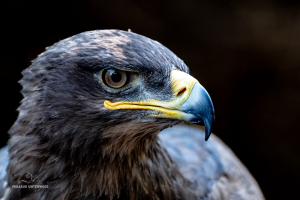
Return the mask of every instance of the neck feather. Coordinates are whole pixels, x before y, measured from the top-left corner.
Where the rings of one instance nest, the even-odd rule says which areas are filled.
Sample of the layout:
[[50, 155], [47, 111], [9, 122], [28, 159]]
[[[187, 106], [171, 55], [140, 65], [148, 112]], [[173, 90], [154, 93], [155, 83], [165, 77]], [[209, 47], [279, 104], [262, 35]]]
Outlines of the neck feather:
[[[122, 125], [107, 129], [102, 133], [101, 142], [97, 143], [87, 149], [85, 144], [81, 144], [81, 151], [78, 155], [72, 154], [72, 146], [70, 146], [70, 152], [62, 152], [58, 154], [50, 145], [54, 141], [47, 141], [47, 139], [39, 137], [35, 134], [28, 134], [24, 135], [12, 134], [10, 142], [10, 151], [12, 156], [8, 169], [11, 175], [9, 184], [16, 184], [29, 172], [35, 176], [39, 177], [39, 182], [34, 184], [50, 185], [47, 190], [40, 190], [40, 192], [32, 191], [32, 193], [27, 192], [28, 198], [35, 198], [57, 199], [84, 199], [88, 196], [92, 199], [144, 199], [148, 200], [157, 199], [196, 199], [189, 187], [187, 182], [178, 170], [176, 165], [172, 160], [157, 136], [160, 130], [151, 128], [154, 127], [149, 122], [138, 126], [132, 124]], [[167, 125], [161, 125], [163, 129]], [[12, 153], [18, 151], [17, 155]], [[15, 165], [22, 162], [22, 164]]]

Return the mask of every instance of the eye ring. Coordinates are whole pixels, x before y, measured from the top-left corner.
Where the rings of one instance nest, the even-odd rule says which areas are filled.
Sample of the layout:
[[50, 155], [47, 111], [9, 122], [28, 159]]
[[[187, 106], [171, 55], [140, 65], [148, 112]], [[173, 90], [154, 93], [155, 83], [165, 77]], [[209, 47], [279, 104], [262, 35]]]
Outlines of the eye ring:
[[104, 71], [102, 75], [102, 79], [106, 85], [112, 88], [120, 88], [124, 86], [127, 82], [128, 76], [127, 78], [127, 73], [123, 71], [115, 69], [108, 69]]

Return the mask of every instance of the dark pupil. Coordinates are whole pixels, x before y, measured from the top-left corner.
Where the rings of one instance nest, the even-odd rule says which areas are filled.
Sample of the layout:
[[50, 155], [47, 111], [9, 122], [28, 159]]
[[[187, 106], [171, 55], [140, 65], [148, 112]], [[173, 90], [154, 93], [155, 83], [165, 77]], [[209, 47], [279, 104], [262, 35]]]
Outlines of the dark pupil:
[[116, 83], [121, 81], [122, 77], [122, 75], [121, 74], [117, 72], [113, 72], [111, 75], [111, 80]]

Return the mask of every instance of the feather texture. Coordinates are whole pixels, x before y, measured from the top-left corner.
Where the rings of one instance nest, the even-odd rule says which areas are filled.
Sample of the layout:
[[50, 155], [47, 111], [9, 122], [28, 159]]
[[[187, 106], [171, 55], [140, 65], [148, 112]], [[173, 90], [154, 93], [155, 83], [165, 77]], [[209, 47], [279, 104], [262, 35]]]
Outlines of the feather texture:
[[8, 150], [8, 146], [1, 148], [0, 151], [0, 198], [3, 197], [5, 192], [7, 188], [7, 174], [6, 169], [9, 161]]
[[[23, 99], [19, 108], [19, 117], [9, 131], [9, 165], [6, 146], [1, 152], [0, 159], [4, 159], [0, 166], [0, 188], [7, 183], [5, 199], [18, 200], [33, 200], [37, 199], [58, 200], [85, 199], [96, 200], [133, 200], [137, 199], [152, 200], [162, 199], [166, 200], [231, 199], [263, 199], [258, 186], [249, 173], [227, 147], [214, 136], [207, 144], [203, 140], [203, 131], [189, 127], [169, 129], [157, 136], [164, 129], [186, 123], [176, 119], [147, 117], [156, 112], [151, 110], [109, 110], [104, 107], [103, 103], [106, 99], [112, 102], [125, 101], [135, 102], [144, 99], [155, 99], [159, 101], [170, 101], [172, 94], [170, 74], [173, 69], [189, 73], [188, 68], [181, 59], [161, 44], [143, 36], [129, 32], [114, 30], [85, 32], [63, 40], [50, 47], [33, 61], [32, 65], [22, 72], [23, 76], [21, 80]], [[108, 89], [101, 81], [101, 72], [109, 68], [131, 71], [138, 75], [134, 83], [119, 90]], [[38, 188], [11, 188], [25, 181], [29, 184], [48, 185], [48, 189]], [[7, 165], [7, 180], [3, 171]]]
[[198, 199], [219, 200], [259, 200], [264, 199], [258, 185], [249, 172], [242, 164], [234, 154], [218, 137], [214, 135], [206, 142], [202, 139], [205, 133], [202, 129], [192, 126], [188, 127], [184, 126], [178, 126], [173, 128], [167, 129], [161, 132], [159, 136], [171, 157], [178, 166], [179, 170], [189, 182], [191, 186], [198, 194], [201, 198]]

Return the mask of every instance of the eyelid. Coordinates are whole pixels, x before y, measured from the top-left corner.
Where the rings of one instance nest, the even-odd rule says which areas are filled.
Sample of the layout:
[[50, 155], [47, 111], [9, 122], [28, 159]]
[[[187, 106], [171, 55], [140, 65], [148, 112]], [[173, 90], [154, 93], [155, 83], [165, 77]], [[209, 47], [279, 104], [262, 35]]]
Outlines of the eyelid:
[[114, 69], [126, 72], [129, 72], [138, 73], [139, 71], [133, 69], [125, 66], [126, 67], [121, 67], [123, 68], [116, 66], [110, 66], [105, 68], [102, 70], [109, 69]]

